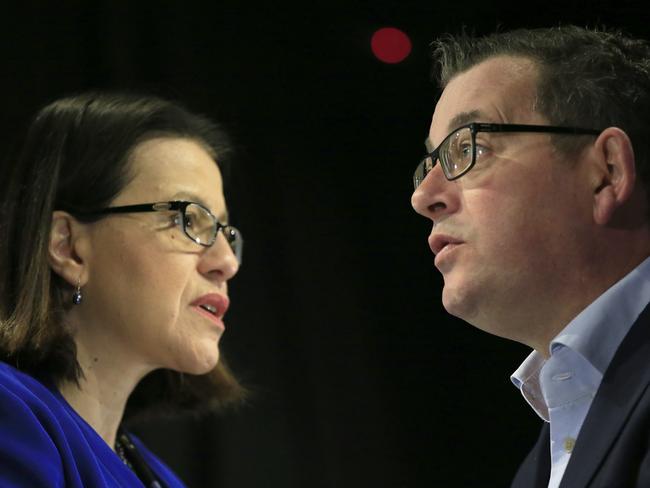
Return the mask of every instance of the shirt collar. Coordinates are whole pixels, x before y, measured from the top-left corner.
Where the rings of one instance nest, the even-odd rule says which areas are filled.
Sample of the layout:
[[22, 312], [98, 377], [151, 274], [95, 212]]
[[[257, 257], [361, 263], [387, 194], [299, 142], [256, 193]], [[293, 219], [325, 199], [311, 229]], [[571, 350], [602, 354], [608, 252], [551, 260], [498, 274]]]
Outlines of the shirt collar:
[[[650, 258], [648, 258], [599, 297], [574, 318], [552, 341], [549, 347], [550, 356], [563, 347], [567, 347], [580, 354], [603, 375], [626, 334], [650, 300]], [[546, 361], [539, 352], [533, 351], [512, 375], [511, 380], [520, 391], [533, 410], [543, 419], [548, 421], [548, 410], [546, 406], [539, 381], [540, 371]]]
[[520, 391], [526, 401], [542, 420], [548, 422], [549, 418], [548, 409], [545, 403], [539, 380], [539, 376], [541, 369], [545, 362], [544, 357], [536, 351], [533, 351], [522, 363], [516, 371], [511, 376], [511, 381]]
[[600, 373], [604, 374], [616, 351], [631, 327], [648, 303], [650, 299], [650, 258], [648, 258], [605, 292], [571, 321], [550, 343], [550, 355], [558, 348], [563, 346], [568, 347], [579, 353], [593, 365]]

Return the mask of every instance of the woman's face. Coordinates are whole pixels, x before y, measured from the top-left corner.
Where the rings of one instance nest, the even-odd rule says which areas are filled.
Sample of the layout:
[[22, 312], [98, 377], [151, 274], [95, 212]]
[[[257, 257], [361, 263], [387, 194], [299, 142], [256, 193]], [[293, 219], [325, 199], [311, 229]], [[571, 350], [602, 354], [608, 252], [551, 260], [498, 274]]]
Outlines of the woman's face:
[[[223, 315], [227, 306], [227, 282], [238, 271], [238, 263], [223, 234], [219, 232], [216, 242], [208, 249], [189, 240], [179, 225], [178, 211], [161, 211], [148, 213], [112, 214], [88, 226], [87, 280], [83, 288], [83, 303], [72, 310], [78, 315], [77, 341], [87, 341], [85, 346], [110, 360], [128, 364], [136, 363], [145, 372], [162, 367], [193, 374], [206, 373], [216, 366], [219, 356], [218, 342], [224, 330]], [[200, 144], [190, 139], [164, 137], [148, 140], [136, 146], [131, 158], [132, 180], [109, 206], [116, 206], [180, 200], [202, 203], [222, 223], [228, 222], [220, 172], [214, 160]], [[213, 311], [205, 310], [200, 304], [212, 305]]]

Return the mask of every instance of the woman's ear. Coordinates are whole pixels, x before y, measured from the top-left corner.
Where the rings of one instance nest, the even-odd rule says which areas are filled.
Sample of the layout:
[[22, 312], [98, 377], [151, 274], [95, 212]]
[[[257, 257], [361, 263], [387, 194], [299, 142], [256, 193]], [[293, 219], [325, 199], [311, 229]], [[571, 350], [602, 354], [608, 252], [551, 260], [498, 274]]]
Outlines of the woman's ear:
[[594, 202], [594, 219], [597, 224], [604, 225], [610, 222], [615, 211], [631, 198], [636, 183], [635, 160], [631, 141], [625, 132], [615, 127], [610, 127], [603, 131], [594, 144], [595, 151], [594, 168], [595, 181]]
[[79, 222], [67, 212], [61, 211], [53, 211], [48, 250], [48, 258], [51, 268], [68, 283], [73, 286], [82, 285], [87, 281], [87, 227]]

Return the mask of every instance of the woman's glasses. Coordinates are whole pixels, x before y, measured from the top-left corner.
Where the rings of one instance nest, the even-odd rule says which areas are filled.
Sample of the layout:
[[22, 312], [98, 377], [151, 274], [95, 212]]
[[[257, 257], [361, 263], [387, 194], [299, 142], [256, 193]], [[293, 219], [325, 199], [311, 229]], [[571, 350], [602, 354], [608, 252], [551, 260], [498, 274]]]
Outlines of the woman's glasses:
[[133, 213], [167, 211], [178, 211], [175, 222], [181, 226], [185, 235], [195, 243], [205, 247], [211, 247], [216, 240], [219, 230], [224, 235], [239, 263], [242, 263], [243, 239], [240, 231], [233, 226], [220, 223], [216, 217], [205, 207], [199, 203], [184, 201], [170, 201], [166, 202], [159, 202], [110, 207], [82, 213], [84, 215], [99, 215], [123, 213]]

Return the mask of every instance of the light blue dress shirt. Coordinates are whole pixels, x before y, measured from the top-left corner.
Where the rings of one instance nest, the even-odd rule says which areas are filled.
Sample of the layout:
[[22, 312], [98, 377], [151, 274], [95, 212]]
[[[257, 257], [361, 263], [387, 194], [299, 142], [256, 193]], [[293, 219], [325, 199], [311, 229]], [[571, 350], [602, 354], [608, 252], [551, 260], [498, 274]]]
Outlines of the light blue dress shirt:
[[550, 423], [551, 469], [549, 488], [558, 488], [582, 425], [602, 380], [603, 376], [619, 346], [637, 318], [650, 301], [650, 258], [648, 258], [581, 312], [549, 344], [550, 357], [546, 360], [537, 351], [533, 351], [510, 378], [536, 413], [545, 421]]

